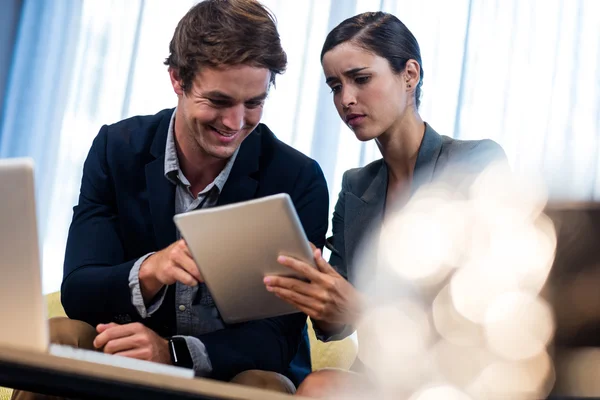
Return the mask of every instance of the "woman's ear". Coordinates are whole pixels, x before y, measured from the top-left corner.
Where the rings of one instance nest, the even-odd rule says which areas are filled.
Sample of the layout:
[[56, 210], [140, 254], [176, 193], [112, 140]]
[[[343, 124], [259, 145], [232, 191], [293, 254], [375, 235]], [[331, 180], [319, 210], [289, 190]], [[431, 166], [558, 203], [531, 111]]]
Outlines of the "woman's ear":
[[178, 70], [174, 68], [170, 67], [168, 68], [170, 78], [174, 91], [178, 96], [182, 96], [184, 95], [184, 91], [182, 86], [182, 82], [180, 78]]
[[414, 88], [416, 88], [420, 80], [420, 64], [415, 60], [411, 59], [407, 61], [403, 74], [405, 79], [406, 88], [411, 90]]

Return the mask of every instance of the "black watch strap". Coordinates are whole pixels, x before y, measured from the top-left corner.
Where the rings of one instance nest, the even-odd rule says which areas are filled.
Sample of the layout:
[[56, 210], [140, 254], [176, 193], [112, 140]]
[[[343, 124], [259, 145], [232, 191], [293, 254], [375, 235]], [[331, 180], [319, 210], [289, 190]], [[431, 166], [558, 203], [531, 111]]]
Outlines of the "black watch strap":
[[193, 361], [188, 347], [185, 338], [181, 337], [171, 337], [168, 341], [169, 350], [171, 358], [172, 364], [179, 367], [189, 368], [192, 369], [193, 367]]

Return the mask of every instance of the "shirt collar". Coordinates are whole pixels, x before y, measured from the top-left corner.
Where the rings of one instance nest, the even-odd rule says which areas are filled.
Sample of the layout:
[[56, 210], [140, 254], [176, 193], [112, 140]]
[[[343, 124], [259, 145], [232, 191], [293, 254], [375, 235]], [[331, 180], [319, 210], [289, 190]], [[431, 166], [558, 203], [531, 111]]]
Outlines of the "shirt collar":
[[174, 133], [174, 127], [176, 111], [176, 107], [173, 112], [171, 117], [167, 134], [166, 146], [165, 151], [165, 161], [164, 165], [165, 177], [172, 182], [176, 184], [176, 179], [179, 171], [180, 171], [178, 158], [175, 144]]

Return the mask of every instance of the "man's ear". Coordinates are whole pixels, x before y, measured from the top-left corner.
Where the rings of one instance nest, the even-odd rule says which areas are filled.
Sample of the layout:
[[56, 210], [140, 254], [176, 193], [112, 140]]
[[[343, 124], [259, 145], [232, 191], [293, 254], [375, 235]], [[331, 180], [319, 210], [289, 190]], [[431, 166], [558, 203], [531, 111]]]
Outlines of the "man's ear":
[[182, 82], [180, 78], [178, 70], [174, 68], [170, 67], [168, 68], [170, 78], [174, 91], [178, 96], [182, 96], [184, 95], [184, 91], [182, 86]]

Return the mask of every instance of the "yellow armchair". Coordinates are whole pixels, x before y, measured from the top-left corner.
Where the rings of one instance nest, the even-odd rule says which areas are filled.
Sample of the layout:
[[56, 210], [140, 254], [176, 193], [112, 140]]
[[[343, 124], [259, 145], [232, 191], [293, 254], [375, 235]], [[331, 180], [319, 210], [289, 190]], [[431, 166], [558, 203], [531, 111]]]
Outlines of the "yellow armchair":
[[311, 352], [312, 365], [313, 371], [325, 368], [336, 368], [348, 370], [354, 362], [358, 353], [358, 346], [355, 334], [340, 341], [334, 341], [325, 343], [318, 340], [313, 329], [310, 319], [308, 319], [308, 329]]
[[[341, 341], [326, 343], [321, 342], [317, 340], [309, 319], [309, 334], [311, 349], [311, 354], [313, 370], [328, 368], [334, 368], [349, 369], [356, 357], [358, 349], [356, 340], [352, 337], [347, 338]], [[54, 292], [46, 296], [49, 318], [61, 316], [66, 316], [60, 301], [60, 292]], [[0, 388], [0, 400], [9, 400], [12, 393], [12, 389]]]
[[46, 301], [48, 309], [48, 318], [58, 317], [62, 316], [67, 317], [61, 303], [60, 298], [60, 292], [54, 292], [46, 296]]

